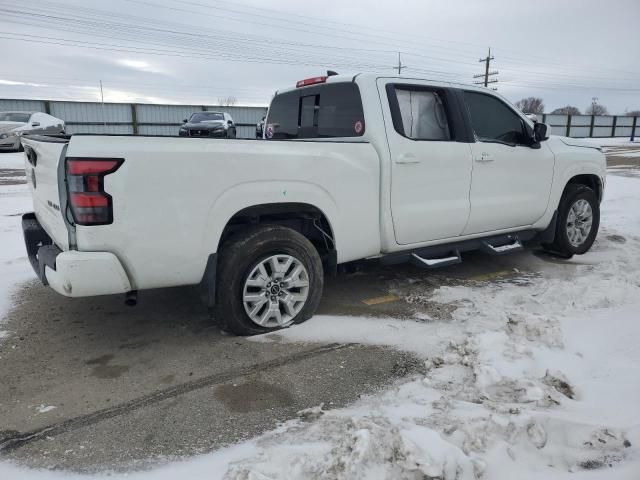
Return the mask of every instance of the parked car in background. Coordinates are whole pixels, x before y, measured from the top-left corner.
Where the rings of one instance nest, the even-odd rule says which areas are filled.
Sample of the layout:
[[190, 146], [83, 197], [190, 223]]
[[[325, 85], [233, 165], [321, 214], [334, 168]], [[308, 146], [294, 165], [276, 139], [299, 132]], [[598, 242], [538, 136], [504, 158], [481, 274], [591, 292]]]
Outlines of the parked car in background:
[[263, 138], [264, 130], [265, 118], [267, 117], [263, 116], [260, 121], [256, 125], [256, 138], [261, 139]]
[[180, 127], [179, 136], [202, 137], [236, 138], [236, 127], [232, 118], [228, 113], [224, 112], [205, 111], [193, 113], [189, 119], [183, 119], [184, 124]]
[[64, 121], [42, 112], [13, 111], [8, 112], [0, 112], [0, 150], [6, 150], [17, 151], [22, 149], [20, 137], [25, 134], [64, 134], [65, 128]]

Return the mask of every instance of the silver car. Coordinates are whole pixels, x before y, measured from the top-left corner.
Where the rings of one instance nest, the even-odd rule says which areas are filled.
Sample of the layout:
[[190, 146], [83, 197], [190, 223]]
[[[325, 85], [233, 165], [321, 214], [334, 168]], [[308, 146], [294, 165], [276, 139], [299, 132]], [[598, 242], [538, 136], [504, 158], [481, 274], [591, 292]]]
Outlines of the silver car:
[[15, 151], [23, 149], [19, 138], [24, 134], [57, 134], [64, 133], [65, 129], [65, 125], [64, 121], [45, 113], [39, 112], [11, 111], [13, 112], [0, 112], [0, 151], [10, 150]]

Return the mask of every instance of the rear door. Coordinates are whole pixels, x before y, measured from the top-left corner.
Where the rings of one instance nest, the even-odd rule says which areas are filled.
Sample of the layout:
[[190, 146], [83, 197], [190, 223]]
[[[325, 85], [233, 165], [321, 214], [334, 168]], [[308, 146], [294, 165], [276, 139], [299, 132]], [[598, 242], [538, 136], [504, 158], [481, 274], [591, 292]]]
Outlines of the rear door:
[[62, 250], [68, 250], [69, 244], [67, 225], [63, 217], [66, 204], [66, 194], [61, 200], [60, 191], [65, 192], [63, 185], [64, 172], [59, 174], [59, 170], [64, 168], [64, 162], [60, 163], [66, 149], [67, 139], [53, 139], [46, 141], [40, 141], [23, 136], [22, 141], [25, 146], [25, 167], [27, 182], [32, 194], [34, 211], [38, 220], [47, 233]]
[[464, 232], [465, 235], [531, 225], [544, 215], [547, 208], [553, 173], [555, 157], [545, 142], [538, 143], [537, 148], [532, 148], [525, 121], [514, 109], [497, 96], [483, 92], [465, 91], [464, 97], [470, 119], [477, 141], [471, 145], [473, 153], [473, 169], [470, 198], [471, 208], [469, 222]]
[[455, 237], [461, 234], [467, 222], [470, 210], [469, 195], [472, 166], [470, 146], [453, 91], [430, 86], [427, 82], [390, 79], [378, 79], [378, 87], [383, 103], [383, 111], [391, 159], [391, 206], [396, 243], [404, 245]]

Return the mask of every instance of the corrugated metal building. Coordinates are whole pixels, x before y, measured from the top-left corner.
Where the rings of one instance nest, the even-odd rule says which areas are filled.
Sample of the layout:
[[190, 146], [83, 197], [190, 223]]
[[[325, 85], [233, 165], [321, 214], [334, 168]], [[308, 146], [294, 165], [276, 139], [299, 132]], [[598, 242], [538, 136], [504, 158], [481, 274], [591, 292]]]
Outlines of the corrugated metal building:
[[255, 138], [255, 126], [266, 113], [267, 107], [255, 107], [235, 106], [231, 107], [192, 105], [121, 104], [117, 103], [82, 102], [62, 101], [7, 99], [0, 99], [0, 111], [22, 110], [27, 111], [40, 111], [48, 113], [65, 121], [67, 133], [98, 133], [154, 135], [176, 135], [183, 120], [198, 111], [224, 111], [230, 114], [236, 124], [238, 138]]
[[[176, 135], [183, 119], [198, 111], [226, 111], [231, 115], [237, 126], [237, 138], [255, 138], [255, 126], [266, 113], [267, 107], [235, 106], [231, 107], [192, 105], [126, 104], [111, 103], [84, 102], [8, 99], [0, 99], [0, 111], [21, 110], [44, 111], [65, 121], [67, 133], [100, 133], [154, 135]], [[553, 134], [575, 137], [628, 137], [640, 130], [640, 117], [575, 115], [538, 114], [539, 119], [550, 126]]]

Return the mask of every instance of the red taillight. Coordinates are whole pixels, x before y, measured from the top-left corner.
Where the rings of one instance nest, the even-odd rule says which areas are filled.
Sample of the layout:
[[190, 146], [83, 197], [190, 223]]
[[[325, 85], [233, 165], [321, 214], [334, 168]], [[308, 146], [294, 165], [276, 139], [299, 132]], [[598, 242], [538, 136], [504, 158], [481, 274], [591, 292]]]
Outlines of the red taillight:
[[109, 203], [107, 198], [103, 195], [99, 194], [77, 193], [70, 193], [70, 203], [75, 207], [85, 208], [102, 207], [108, 207]]
[[325, 83], [327, 79], [327, 76], [317, 76], [319, 77], [314, 77], [301, 80], [296, 83], [296, 88], [304, 87], [305, 86], [317, 84], [321, 83]]
[[98, 159], [66, 158], [66, 178], [69, 195], [69, 206], [75, 223], [79, 225], [103, 225], [112, 223], [113, 219], [112, 197], [104, 189], [104, 176], [116, 171], [124, 161], [123, 159]]
[[75, 159], [67, 158], [68, 174], [75, 175], [106, 174], [116, 169], [122, 162], [122, 159], [106, 159], [102, 160]]

